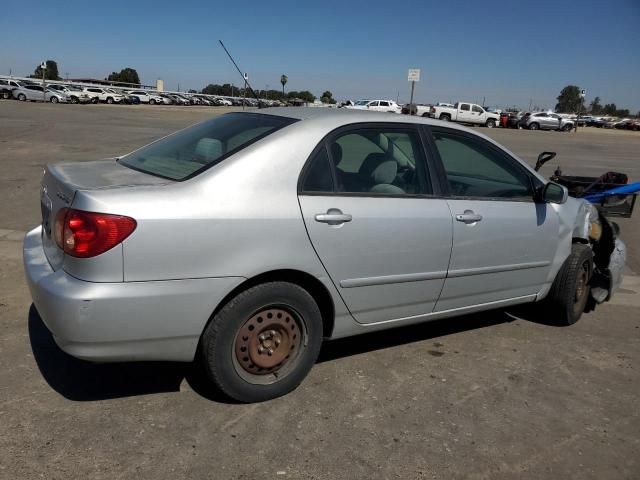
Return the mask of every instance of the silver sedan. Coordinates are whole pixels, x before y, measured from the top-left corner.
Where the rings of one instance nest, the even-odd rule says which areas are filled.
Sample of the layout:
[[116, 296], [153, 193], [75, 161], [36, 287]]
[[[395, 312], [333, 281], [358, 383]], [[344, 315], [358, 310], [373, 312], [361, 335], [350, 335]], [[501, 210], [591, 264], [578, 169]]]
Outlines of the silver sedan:
[[490, 309], [540, 301], [550, 318], [565, 326], [578, 320], [584, 311], [609, 298], [619, 283], [625, 248], [608, 221], [588, 202], [568, 197], [566, 189], [539, 176], [532, 168], [495, 142], [464, 127], [427, 119], [379, 113], [312, 108], [280, 108], [222, 115], [176, 133], [116, 159], [47, 165], [41, 187], [42, 225], [28, 233], [24, 242], [24, 264], [34, 304], [60, 347], [73, 356], [94, 361], [170, 360], [203, 362], [211, 381], [228, 396], [243, 402], [263, 401], [292, 391], [312, 368], [324, 339], [331, 339]]

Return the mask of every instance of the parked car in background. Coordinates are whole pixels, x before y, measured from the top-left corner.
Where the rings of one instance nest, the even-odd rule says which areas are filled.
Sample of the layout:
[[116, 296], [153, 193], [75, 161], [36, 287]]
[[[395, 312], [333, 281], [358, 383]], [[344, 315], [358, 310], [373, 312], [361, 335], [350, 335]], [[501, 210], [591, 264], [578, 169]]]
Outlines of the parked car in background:
[[9, 79], [0, 79], [0, 96], [5, 99], [9, 99], [12, 98], [12, 90], [19, 88], [25, 85], [23, 82], [15, 80]]
[[406, 104], [402, 106], [401, 111], [402, 114], [409, 114], [418, 116], [427, 117], [430, 111], [431, 105], [423, 104]]
[[430, 108], [429, 117], [445, 121], [451, 121], [469, 124], [484, 125], [490, 129], [498, 125], [500, 117], [498, 114], [487, 112], [479, 105], [466, 102], [459, 102], [450, 107], [436, 105]]
[[531, 130], [552, 130], [569, 131], [574, 128], [575, 122], [569, 118], [564, 118], [555, 113], [547, 112], [527, 112], [520, 120], [519, 125], [523, 128]]
[[122, 103], [124, 98], [123, 94], [115, 92], [115, 91], [107, 88], [95, 87], [86, 87], [82, 90], [89, 95], [94, 103], [103, 102], [109, 104], [118, 103]]
[[85, 104], [91, 102], [92, 98], [79, 87], [73, 85], [55, 84], [48, 84], [47, 88], [66, 94], [69, 98], [69, 103], [80, 103]]
[[350, 109], [358, 109], [382, 112], [397, 113], [401, 113], [401, 107], [397, 103], [392, 100], [358, 100], [351, 106], [345, 106], [345, 108]]
[[507, 124], [507, 128], [512, 128], [517, 129], [519, 128], [519, 124], [521, 119], [524, 114], [523, 112], [510, 112], [508, 113]]
[[42, 85], [29, 84], [13, 89], [12, 94], [15, 99], [22, 101], [44, 101], [54, 103], [68, 103], [70, 100], [67, 94], [51, 89], [43, 89]]
[[[42, 224], [25, 235], [23, 250], [25, 273], [35, 307], [61, 349], [73, 356], [92, 361], [200, 361], [210, 381], [229, 397], [242, 402], [264, 401], [293, 391], [303, 380], [316, 361], [324, 339], [338, 338], [518, 304], [545, 302], [545, 321], [563, 325], [575, 324], [590, 305], [592, 278], [600, 279], [602, 268], [621, 279], [625, 262], [624, 245], [611, 225], [604, 227], [594, 204], [568, 196], [567, 188], [549, 181], [494, 141], [460, 126], [422, 118], [319, 108], [279, 108], [246, 113], [228, 113], [183, 130], [116, 159], [46, 165], [39, 196], [42, 206]], [[619, 284], [601, 281], [593, 283], [608, 300]], [[267, 205], [278, 205], [275, 214]]]
[[141, 90], [134, 90], [126, 92], [130, 96], [138, 97], [140, 103], [153, 105], [158, 104], [162, 104], [164, 99], [155, 93]]

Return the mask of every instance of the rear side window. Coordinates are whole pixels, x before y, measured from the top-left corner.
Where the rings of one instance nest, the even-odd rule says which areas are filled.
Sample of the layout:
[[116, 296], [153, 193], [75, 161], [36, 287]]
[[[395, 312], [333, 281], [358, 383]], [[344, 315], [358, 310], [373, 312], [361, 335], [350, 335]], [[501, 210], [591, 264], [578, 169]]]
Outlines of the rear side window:
[[307, 169], [306, 170], [302, 186], [302, 191], [307, 192], [332, 192], [334, 188], [332, 175], [332, 171], [328, 154], [326, 149], [323, 145], [312, 158]]
[[296, 121], [290, 118], [252, 113], [229, 113], [182, 130], [122, 157], [119, 161], [124, 166], [160, 177], [181, 181], [194, 176], [247, 146]]

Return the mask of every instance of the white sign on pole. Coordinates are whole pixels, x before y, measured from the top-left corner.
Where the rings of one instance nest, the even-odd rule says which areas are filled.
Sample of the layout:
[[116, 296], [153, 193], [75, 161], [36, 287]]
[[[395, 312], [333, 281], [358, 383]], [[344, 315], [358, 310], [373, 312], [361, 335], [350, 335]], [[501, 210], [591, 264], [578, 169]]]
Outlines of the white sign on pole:
[[420, 69], [409, 69], [408, 72], [408, 81], [411, 82], [415, 82], [420, 81]]
[[582, 98], [584, 98], [586, 95], [586, 91], [587, 90], [583, 89], [582, 88], [581, 93]]

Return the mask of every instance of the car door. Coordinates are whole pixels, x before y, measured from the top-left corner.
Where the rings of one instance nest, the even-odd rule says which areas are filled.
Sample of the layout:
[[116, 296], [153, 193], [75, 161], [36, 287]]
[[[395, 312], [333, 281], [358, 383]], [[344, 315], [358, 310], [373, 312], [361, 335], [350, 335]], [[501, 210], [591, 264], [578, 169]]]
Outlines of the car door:
[[434, 187], [426, 165], [422, 139], [416, 126], [378, 123], [343, 128], [328, 137], [314, 152], [301, 176], [299, 191], [299, 203], [310, 240], [328, 274], [356, 321], [366, 324], [414, 317], [432, 312], [444, 283], [451, 249], [452, 222], [449, 208], [445, 199], [434, 196]]
[[460, 103], [458, 109], [457, 117], [457, 121], [462, 122], [472, 123], [471, 107], [470, 104], [466, 103]]
[[482, 108], [477, 105], [471, 105], [471, 109], [472, 123], [477, 124], [484, 124], [485, 120], [484, 119], [485, 112]]
[[43, 100], [43, 90], [41, 86], [37, 85], [27, 85], [25, 90], [27, 98], [27, 99], [32, 100]]
[[379, 101], [372, 101], [367, 104], [367, 108], [370, 110], [374, 111], [378, 111], [379, 109]]
[[433, 143], [446, 176], [450, 196], [448, 201], [453, 219], [453, 246], [447, 279], [435, 310], [441, 311], [515, 299], [533, 298], [548, 281], [552, 262], [558, 249], [559, 227], [558, 215], [551, 205], [534, 202], [534, 189], [543, 184], [517, 161], [497, 146], [473, 134], [434, 126], [432, 130]]

